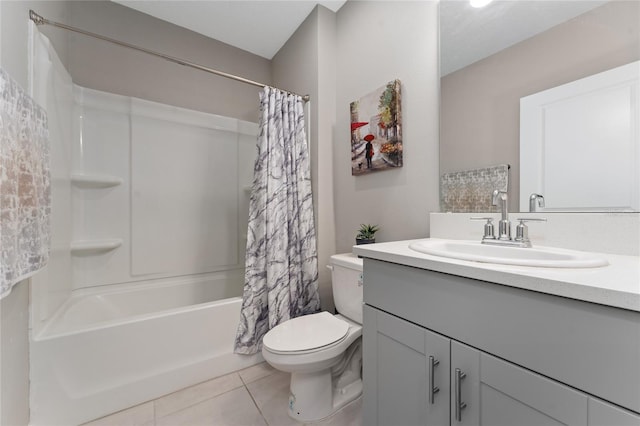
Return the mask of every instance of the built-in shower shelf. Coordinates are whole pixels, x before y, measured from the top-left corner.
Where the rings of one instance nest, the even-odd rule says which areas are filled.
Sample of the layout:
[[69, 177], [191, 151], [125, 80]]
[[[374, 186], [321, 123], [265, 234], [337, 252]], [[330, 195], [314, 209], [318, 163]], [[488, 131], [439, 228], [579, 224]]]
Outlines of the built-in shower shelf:
[[122, 245], [122, 239], [97, 239], [95, 240], [77, 240], [71, 242], [71, 253], [75, 255], [99, 254], [100, 253], [110, 251], [116, 249]]
[[73, 184], [81, 188], [85, 188], [89, 189], [94, 188], [105, 188], [117, 186], [123, 184], [123, 179], [119, 177], [115, 176], [103, 175], [93, 175], [77, 173], [71, 175], [71, 180]]

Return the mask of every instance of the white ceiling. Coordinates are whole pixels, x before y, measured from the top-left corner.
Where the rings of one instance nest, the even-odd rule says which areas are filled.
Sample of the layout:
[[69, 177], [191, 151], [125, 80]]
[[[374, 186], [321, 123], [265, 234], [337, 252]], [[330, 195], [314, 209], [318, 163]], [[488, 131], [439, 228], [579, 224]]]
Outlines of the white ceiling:
[[450, 73], [517, 43], [608, 2], [597, 0], [496, 0], [485, 7], [477, 9], [470, 6], [467, 0], [442, 0], [440, 6], [440, 24], [441, 76]]
[[[326, 0], [322, 1], [298, 0], [111, 0], [118, 3], [269, 59], [277, 53], [317, 4], [321, 4], [335, 12], [348, 0]], [[468, 0], [440, 0], [440, 28], [441, 74], [445, 75], [575, 17], [607, 2], [607, 0], [496, 0], [484, 8], [477, 9], [470, 6]]]
[[115, 2], [191, 30], [271, 60], [318, 3], [335, 12], [347, 1], [326, 0], [322, 1], [300, 0], [283, 0], [279, 1], [265, 0], [171, 0], [162, 1], [154, 0], [111, 0]]

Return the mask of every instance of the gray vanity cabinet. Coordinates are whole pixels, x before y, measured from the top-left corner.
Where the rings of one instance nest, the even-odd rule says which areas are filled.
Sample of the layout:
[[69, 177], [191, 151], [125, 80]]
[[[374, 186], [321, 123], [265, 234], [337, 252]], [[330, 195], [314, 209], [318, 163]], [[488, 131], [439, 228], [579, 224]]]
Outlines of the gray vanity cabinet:
[[364, 269], [363, 375], [364, 387], [363, 424], [368, 426], [437, 425], [535, 426], [555, 424], [597, 426], [640, 425], [640, 418], [637, 414], [640, 344], [637, 340], [640, 324], [637, 313], [608, 308], [445, 274], [365, 258]]
[[[582, 426], [587, 425], [587, 395], [580, 392], [455, 341], [452, 341], [451, 356], [451, 380], [452, 384], [451, 397], [451, 425], [483, 425], [487, 426], [514, 425], [526, 426], [559, 425], [571, 425]], [[461, 374], [464, 378], [458, 379]], [[456, 394], [459, 386], [459, 395]]]
[[449, 424], [449, 378], [450, 340], [409, 322], [364, 305], [364, 320], [368, 325], [363, 331], [363, 377], [367, 378], [365, 382], [367, 397], [364, 401], [363, 425], [440, 425]]
[[489, 426], [510, 425], [587, 425], [587, 396], [562, 385], [394, 316], [365, 305], [364, 360], [365, 395], [363, 424], [384, 426], [421, 425], [485, 425]]

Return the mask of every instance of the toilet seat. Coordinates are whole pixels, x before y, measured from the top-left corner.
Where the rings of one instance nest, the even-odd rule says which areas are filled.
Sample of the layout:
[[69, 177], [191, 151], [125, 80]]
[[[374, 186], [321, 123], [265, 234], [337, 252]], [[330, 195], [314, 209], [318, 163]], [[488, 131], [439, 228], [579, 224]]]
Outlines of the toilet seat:
[[327, 347], [335, 345], [345, 339], [348, 335], [349, 325], [346, 321], [341, 320], [328, 312], [324, 311], [316, 314], [307, 315], [295, 318], [278, 325], [269, 331], [263, 338], [263, 346], [272, 353], [281, 354], [293, 354], [314, 352]]

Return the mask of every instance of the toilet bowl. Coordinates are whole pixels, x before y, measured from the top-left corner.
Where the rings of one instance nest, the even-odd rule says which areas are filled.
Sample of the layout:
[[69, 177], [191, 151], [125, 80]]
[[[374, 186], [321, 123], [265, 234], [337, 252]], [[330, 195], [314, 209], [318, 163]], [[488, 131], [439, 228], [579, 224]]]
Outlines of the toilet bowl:
[[361, 336], [362, 332], [362, 260], [351, 254], [342, 254], [331, 256], [332, 284], [338, 314], [334, 315], [328, 312], [322, 312], [288, 320], [270, 330], [264, 337], [262, 353], [265, 360], [276, 369], [291, 373], [290, 393], [288, 407], [288, 412], [291, 417], [300, 421], [316, 421], [329, 416], [362, 394], [361, 368], [362, 358]]

